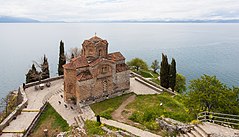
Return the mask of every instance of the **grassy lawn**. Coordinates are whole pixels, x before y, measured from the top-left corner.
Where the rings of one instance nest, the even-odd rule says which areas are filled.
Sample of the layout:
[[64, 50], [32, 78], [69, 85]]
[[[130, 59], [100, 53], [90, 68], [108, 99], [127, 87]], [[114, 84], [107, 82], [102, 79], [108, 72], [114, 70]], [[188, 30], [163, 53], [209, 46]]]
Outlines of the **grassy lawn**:
[[151, 81], [159, 85], [160, 85], [160, 80], [157, 78], [153, 78], [149, 81]]
[[154, 77], [149, 71], [143, 70], [139, 70], [138, 74], [139, 74], [144, 77], [147, 78], [153, 78]]
[[44, 132], [43, 134], [44, 129], [48, 129], [49, 136], [51, 137], [55, 136], [60, 132], [69, 130], [69, 126], [67, 122], [60, 116], [50, 104], [47, 104], [46, 108], [45, 109], [40, 117], [38, 122], [37, 123], [36, 127], [33, 132], [30, 136], [33, 137], [37, 137], [44, 136]]
[[160, 75], [157, 73], [152, 72], [154, 71], [148, 70], [142, 70], [142, 69], [138, 71], [134, 70], [131, 70], [134, 72], [144, 77], [145, 78], [156, 78]]
[[[155, 121], [155, 119], [161, 116], [170, 118], [183, 122], [190, 122], [195, 118], [189, 114], [188, 115], [187, 110], [183, 104], [176, 98], [178, 97], [173, 97], [166, 93], [162, 93], [164, 94], [154, 95], [141, 95], [137, 96], [134, 102], [130, 103], [126, 108], [133, 112], [129, 119], [135, 122], [137, 122], [143, 125], [147, 128], [151, 130], [158, 130], [159, 128]], [[162, 103], [162, 106], [160, 106], [160, 103]]]
[[117, 109], [122, 103], [125, 100], [134, 93], [130, 93], [128, 94], [124, 94], [124, 95], [109, 99], [101, 102], [95, 103], [91, 105], [90, 106], [96, 115], [101, 115], [99, 116], [109, 119], [113, 118], [111, 117], [111, 113]]

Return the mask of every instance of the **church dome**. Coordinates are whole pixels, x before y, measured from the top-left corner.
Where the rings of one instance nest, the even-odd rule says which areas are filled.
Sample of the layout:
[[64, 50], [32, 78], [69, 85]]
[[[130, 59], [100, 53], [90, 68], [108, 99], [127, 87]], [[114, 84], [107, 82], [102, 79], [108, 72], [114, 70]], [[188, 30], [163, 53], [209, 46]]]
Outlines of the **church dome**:
[[94, 36], [88, 40], [92, 42], [94, 43], [97, 43], [101, 41], [102, 41], [102, 39], [96, 36]]

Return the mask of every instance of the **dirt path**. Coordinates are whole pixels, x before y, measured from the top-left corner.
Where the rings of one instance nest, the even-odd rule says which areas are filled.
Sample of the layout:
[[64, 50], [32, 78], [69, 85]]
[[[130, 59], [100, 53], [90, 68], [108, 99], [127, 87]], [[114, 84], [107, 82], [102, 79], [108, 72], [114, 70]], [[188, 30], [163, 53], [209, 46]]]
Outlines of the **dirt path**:
[[129, 123], [133, 122], [131, 121], [130, 121], [122, 115], [123, 110], [124, 110], [127, 105], [135, 100], [136, 95], [133, 95], [129, 97], [119, 106], [119, 108], [115, 110], [112, 114], [112, 118], [115, 120], [120, 121], [118, 122]]

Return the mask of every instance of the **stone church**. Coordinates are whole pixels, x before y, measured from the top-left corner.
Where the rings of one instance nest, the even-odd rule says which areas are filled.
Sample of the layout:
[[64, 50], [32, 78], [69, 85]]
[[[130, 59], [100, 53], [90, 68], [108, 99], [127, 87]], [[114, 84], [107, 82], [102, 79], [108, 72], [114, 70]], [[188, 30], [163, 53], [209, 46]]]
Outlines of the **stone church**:
[[99, 101], [111, 97], [122, 94], [130, 88], [130, 76], [129, 78], [130, 73], [128, 67], [125, 63], [125, 58], [120, 52], [108, 53], [108, 42], [96, 36], [94, 36], [88, 40], [84, 40], [81, 51], [81, 55], [77, 57], [72, 59], [69, 63], [63, 66], [64, 70], [64, 99], [66, 102], [74, 100], [78, 103], [90, 102], [95, 101]]

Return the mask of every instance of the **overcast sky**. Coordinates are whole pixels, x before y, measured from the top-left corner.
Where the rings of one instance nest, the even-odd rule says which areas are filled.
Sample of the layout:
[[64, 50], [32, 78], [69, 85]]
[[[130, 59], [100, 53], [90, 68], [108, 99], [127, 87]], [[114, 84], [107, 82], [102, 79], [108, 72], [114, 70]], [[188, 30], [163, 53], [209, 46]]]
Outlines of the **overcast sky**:
[[156, 20], [195, 19], [239, 19], [239, 0], [0, 0], [0, 16], [7, 16], [26, 17], [35, 19], [43, 21], [55, 21], [59, 20], [64, 21], [84, 21], [107, 20]]

